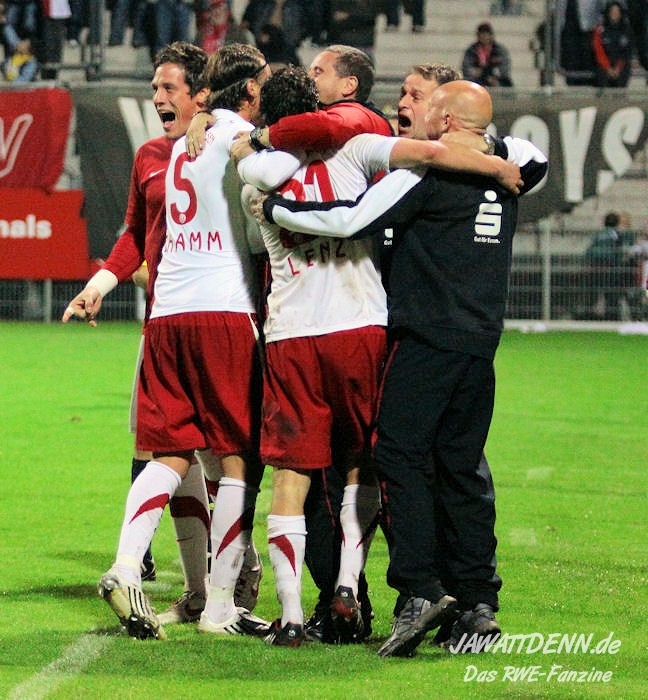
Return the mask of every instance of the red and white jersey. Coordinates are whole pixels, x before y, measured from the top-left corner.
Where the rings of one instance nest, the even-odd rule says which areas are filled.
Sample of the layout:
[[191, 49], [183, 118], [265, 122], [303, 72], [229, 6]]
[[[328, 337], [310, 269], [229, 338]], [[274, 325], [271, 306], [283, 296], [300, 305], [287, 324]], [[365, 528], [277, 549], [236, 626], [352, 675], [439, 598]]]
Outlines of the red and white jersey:
[[[372, 325], [386, 326], [387, 322], [386, 296], [377, 262], [378, 256], [377, 241], [373, 238], [350, 241], [296, 233], [271, 225], [261, 227], [264, 242], [269, 254], [272, 279], [265, 328], [266, 342], [288, 338], [319, 335]], [[374, 134], [363, 134], [352, 139], [341, 148], [321, 155], [310, 153], [308, 159], [279, 190], [284, 196], [300, 201], [328, 201], [342, 199], [353, 200], [366, 190], [368, 182], [389, 168], [389, 157], [396, 139]], [[244, 181], [262, 189], [277, 168], [272, 162], [279, 153], [263, 153], [250, 155], [239, 163], [239, 173]], [[255, 190], [251, 187], [244, 190], [244, 201], [252, 196]], [[365, 173], [365, 163], [371, 163], [371, 168]]]
[[174, 146], [166, 178], [166, 216], [167, 232], [154, 290], [154, 301], [151, 318], [189, 312], [206, 311], [255, 312], [257, 291], [252, 253], [264, 251], [259, 237], [257, 242], [258, 250], [252, 250], [254, 231], [247, 231], [251, 223], [244, 213], [241, 202], [241, 183], [234, 166], [230, 161], [229, 150], [236, 134], [243, 130], [252, 130], [252, 125], [230, 110], [214, 110], [217, 123], [207, 131], [204, 152], [194, 161], [187, 159], [184, 136]]
[[128, 203], [125, 218], [125, 229], [117, 241], [105, 263], [104, 268], [113, 273], [120, 283], [126, 280], [136, 271], [143, 261], [147, 263], [149, 278], [149, 286], [147, 290], [147, 318], [158, 264], [166, 233], [165, 218], [165, 176], [174, 143], [164, 135], [147, 141], [139, 148], [135, 155], [131, 175]]

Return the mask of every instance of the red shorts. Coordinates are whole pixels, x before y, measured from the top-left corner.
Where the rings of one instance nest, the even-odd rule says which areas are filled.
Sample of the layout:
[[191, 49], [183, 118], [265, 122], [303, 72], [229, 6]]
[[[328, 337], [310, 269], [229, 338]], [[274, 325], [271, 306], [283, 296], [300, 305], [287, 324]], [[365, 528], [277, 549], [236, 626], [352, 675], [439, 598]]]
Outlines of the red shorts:
[[337, 463], [348, 455], [360, 453], [371, 448], [371, 437], [377, 410], [379, 383], [386, 350], [386, 334], [384, 328], [372, 326], [318, 336], [294, 338], [267, 343], [267, 367], [264, 389], [261, 452], [264, 463], [277, 467], [293, 467], [303, 469], [319, 469]]
[[262, 379], [259, 347], [255, 333], [256, 318], [245, 313], [221, 312], [195, 312], [152, 319], [147, 324], [137, 403], [137, 448], [160, 453], [178, 452], [208, 447], [220, 456], [258, 449], [258, 441]]

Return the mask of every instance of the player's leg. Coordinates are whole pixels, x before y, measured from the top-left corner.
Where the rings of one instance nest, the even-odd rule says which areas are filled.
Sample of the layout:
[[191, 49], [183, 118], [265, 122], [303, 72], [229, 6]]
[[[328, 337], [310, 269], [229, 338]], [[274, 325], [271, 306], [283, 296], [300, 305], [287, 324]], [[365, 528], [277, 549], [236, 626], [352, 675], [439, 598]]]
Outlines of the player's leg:
[[210, 527], [210, 510], [202, 465], [194, 458], [183, 481], [170, 501], [169, 508], [173, 521], [184, 577], [184, 586], [182, 595], [165, 611], [158, 616], [162, 624], [184, 623], [197, 621], [204, 608], [206, 598], [205, 581], [207, 574], [207, 545]]
[[335, 464], [347, 474], [340, 510], [341, 547], [339, 571], [331, 604], [331, 612], [337, 633], [337, 640], [342, 643], [359, 642], [370, 632], [364, 630], [364, 618], [359, 600], [359, 584], [370, 545], [377, 526], [380, 507], [380, 497], [374, 462], [371, 456], [371, 440], [377, 409], [380, 380], [386, 349], [385, 329], [374, 325], [330, 334], [319, 339], [319, 359], [323, 367], [325, 394], [332, 412], [331, 447]]
[[318, 600], [313, 613], [305, 623], [305, 633], [308, 640], [330, 643], [335, 643], [336, 639], [331, 613], [331, 604], [335, 590], [339, 567], [342, 542], [339, 518], [346, 476], [333, 466], [320, 470], [313, 470], [310, 488], [304, 506], [307, 533], [306, 540], [305, 563], [319, 592]]
[[491, 472], [483, 451], [489, 428], [494, 404], [495, 377], [491, 360], [466, 356], [462, 378], [440, 423], [435, 442], [438, 499], [437, 518], [439, 529], [439, 558], [445, 562], [453, 594], [457, 599], [461, 616], [454, 625], [450, 641], [456, 643], [463, 634], [495, 637], [501, 633], [494, 614], [498, 609], [498, 593], [502, 583], [496, 571], [495, 494]]
[[261, 635], [268, 631], [268, 624], [245, 609], [236, 606], [234, 598], [235, 589], [251, 538], [256, 500], [262, 472], [260, 461], [255, 454], [229, 455], [221, 457], [223, 475], [220, 480], [213, 511], [210, 537], [212, 555], [206, 605], [199, 622], [198, 631], [204, 633], [246, 634]]
[[275, 620], [266, 639], [269, 644], [294, 647], [300, 645], [304, 639], [304, 618], [301, 597], [302, 571], [305, 553], [306, 537], [305, 517], [303, 508], [310, 484], [310, 472], [276, 467], [273, 472], [273, 485], [271, 509], [268, 518], [268, 538], [270, 559], [274, 572], [278, 599], [282, 609], [281, 618]]
[[149, 637], [162, 638], [164, 634], [158, 620], [141, 588], [141, 563], [144, 553], [149, 545], [161, 519], [164, 508], [174, 494], [189, 467], [189, 455], [158, 456], [148, 463], [132, 485], [126, 500], [126, 506], [115, 560], [110, 570], [103, 575], [98, 585], [98, 593], [109, 605], [127, 629], [130, 636], [145, 638]]
[[378, 421], [378, 435], [374, 453], [383, 491], [384, 526], [390, 554], [387, 582], [400, 593], [394, 610], [396, 616], [391, 635], [379, 650], [380, 656], [411, 656], [428, 632], [453, 616], [457, 601], [447, 593], [441, 581], [436, 544], [435, 496], [436, 486], [432, 436], [454, 389], [456, 365], [455, 353], [436, 351], [417, 338], [405, 337], [395, 346], [388, 363]]

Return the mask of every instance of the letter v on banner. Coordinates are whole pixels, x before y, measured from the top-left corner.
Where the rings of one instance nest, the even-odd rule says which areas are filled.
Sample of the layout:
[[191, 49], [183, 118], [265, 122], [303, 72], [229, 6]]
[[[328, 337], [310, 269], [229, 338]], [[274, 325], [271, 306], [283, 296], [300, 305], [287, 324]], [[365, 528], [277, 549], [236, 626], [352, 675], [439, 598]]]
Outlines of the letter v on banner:
[[0, 187], [32, 187], [49, 192], [53, 190], [62, 174], [70, 125], [72, 102], [69, 92], [59, 88], [40, 88], [27, 90], [3, 92], [0, 104]]

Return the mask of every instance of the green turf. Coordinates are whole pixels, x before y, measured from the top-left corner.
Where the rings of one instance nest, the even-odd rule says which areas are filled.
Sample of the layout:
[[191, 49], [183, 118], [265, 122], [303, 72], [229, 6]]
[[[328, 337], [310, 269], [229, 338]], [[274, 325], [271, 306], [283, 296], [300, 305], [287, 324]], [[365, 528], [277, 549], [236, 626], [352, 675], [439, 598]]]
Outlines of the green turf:
[[[197, 635], [191, 626], [167, 627], [168, 642], [139, 642], [124, 636], [107, 606], [96, 597], [95, 582], [113, 560], [129, 480], [132, 439], [126, 428], [134, 360], [139, 340], [138, 324], [103, 323], [98, 327], [1, 323], [0, 328], [0, 392], [2, 488], [0, 492], [0, 698], [209, 698], [473, 698], [642, 698], [646, 696], [647, 641], [646, 540], [648, 433], [648, 337], [600, 333], [505, 334], [496, 364], [498, 384], [495, 416], [487, 451], [496, 483], [498, 506], [499, 569], [504, 581], [498, 618], [507, 634], [591, 635], [595, 644], [611, 636], [622, 644], [615, 654], [565, 653], [506, 653], [455, 656], [424, 643], [413, 660], [379, 659], [376, 650], [389, 631], [394, 594], [384, 583], [387, 555], [383, 536], [378, 533], [367, 568], [376, 616], [371, 642], [359, 647], [304, 646], [296, 650], [268, 648], [258, 640], [242, 638], [212, 639]], [[145, 586], [156, 608], [165, 608], [181, 591], [182, 581], [170, 518], [166, 514], [153, 543], [160, 580]], [[269, 504], [269, 480], [266, 474], [258, 504], [256, 537], [266, 565], [258, 614], [271, 619], [279, 613], [264, 538], [264, 523]], [[609, 682], [559, 681], [557, 677], [512, 681], [503, 677], [536, 666], [546, 674], [554, 664], [565, 670], [613, 672]], [[309, 614], [316, 596], [307, 573], [304, 578], [304, 607]], [[463, 681], [474, 670], [495, 680]]]

